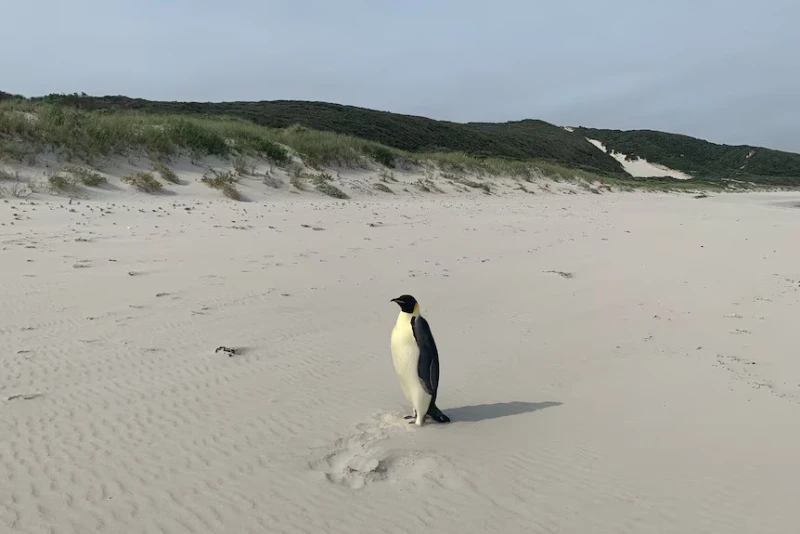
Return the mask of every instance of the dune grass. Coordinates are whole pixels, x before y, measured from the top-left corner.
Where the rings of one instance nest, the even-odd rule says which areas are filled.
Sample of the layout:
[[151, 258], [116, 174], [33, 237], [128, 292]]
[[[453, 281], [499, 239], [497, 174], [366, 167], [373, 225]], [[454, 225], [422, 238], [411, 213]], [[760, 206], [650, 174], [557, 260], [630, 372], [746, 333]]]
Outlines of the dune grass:
[[379, 191], [392, 194], [395, 194], [394, 191], [383, 183], [379, 182], [377, 182], [373, 184], [373, 188]]
[[237, 175], [232, 171], [225, 171], [219, 172], [212, 169], [204, 175], [201, 181], [209, 187], [220, 190], [227, 198], [238, 201], [244, 199], [236, 186], [237, 181]]
[[307, 165], [314, 167], [319, 167], [323, 165], [331, 165], [349, 167], [366, 167], [373, 152], [384, 150], [394, 154], [392, 150], [372, 142], [346, 135], [311, 130], [301, 126], [293, 126], [285, 129], [271, 129], [260, 127], [264, 129], [266, 135], [274, 142], [289, 146], [300, 155]]
[[326, 182], [322, 182], [317, 184], [315, 188], [318, 191], [326, 195], [334, 198], [343, 199], [347, 199], [351, 198], [347, 194], [337, 187], [330, 183]]
[[19, 163], [26, 162], [30, 164], [35, 164], [37, 150], [28, 144], [18, 140], [3, 140], [0, 134], [0, 162]]
[[138, 150], [158, 159], [186, 152], [199, 157], [210, 155], [233, 158], [240, 172], [245, 173], [242, 155], [260, 156], [278, 165], [290, 164], [291, 157], [287, 147], [294, 151], [310, 166], [335, 165], [365, 168], [371, 160], [386, 165], [393, 165], [400, 152], [369, 141], [346, 135], [311, 130], [300, 126], [278, 129], [261, 126], [236, 118], [185, 116], [122, 111], [116, 112], [88, 111], [52, 104], [9, 100], [0, 102], [0, 133], [13, 139], [0, 143], [0, 156], [18, 161], [30, 155], [30, 147], [55, 149], [69, 159], [77, 159], [89, 162], [97, 158], [116, 154], [125, 155]]
[[76, 181], [72, 177], [61, 174], [53, 174], [48, 179], [48, 183], [52, 192], [57, 193], [65, 193], [72, 192], [76, 189], [77, 185]]
[[[267, 138], [265, 129], [239, 120], [212, 119], [128, 112], [88, 112], [72, 108], [40, 103], [6, 101], [0, 103], [0, 132], [18, 141], [27, 142], [28, 146], [49, 147], [59, 151], [67, 157], [89, 161], [99, 157], [128, 153], [138, 150], [159, 158], [185, 152], [202, 156], [211, 155], [227, 157], [236, 153], [258, 155], [280, 164], [289, 162], [287, 150]], [[19, 150], [12, 145], [7, 145], [4, 150], [19, 158]]]
[[458, 171], [476, 171], [525, 177], [531, 175], [530, 165], [526, 162], [493, 158], [479, 159], [463, 153], [411, 153], [387, 147], [375, 142], [347, 135], [313, 130], [297, 125], [281, 129], [264, 127], [239, 119], [173, 115], [120, 111], [116, 112], [88, 111], [47, 103], [9, 100], [0, 102], [0, 132], [16, 140], [0, 143], [0, 154], [19, 160], [29, 155], [32, 147], [40, 151], [47, 147], [55, 149], [69, 158], [91, 161], [95, 158], [139, 150], [159, 159], [186, 152], [199, 156], [233, 157], [240, 171], [244, 174], [243, 155], [261, 156], [279, 165], [289, 165], [291, 157], [285, 146], [297, 153], [306, 164], [313, 167], [327, 165], [366, 168], [375, 162], [391, 169], [400, 164], [418, 165], [424, 162], [432, 162], [446, 169]]
[[262, 178], [262, 182], [267, 186], [276, 189], [280, 189], [283, 185], [283, 181], [276, 177], [275, 177], [268, 173], [266, 173]]
[[[414, 153], [387, 147], [376, 142], [328, 131], [318, 131], [297, 125], [284, 128], [270, 128], [237, 118], [126, 111], [87, 111], [63, 105], [37, 101], [11, 99], [0, 101], [0, 161], [30, 161], [45, 150], [53, 150], [66, 159], [88, 162], [107, 156], [143, 153], [155, 161], [153, 169], [167, 182], [180, 183], [177, 177], [162, 161], [179, 154], [189, 154], [196, 158], [212, 155], [232, 160], [239, 175], [253, 174], [247, 158], [260, 157], [288, 170], [294, 187], [304, 190], [303, 177], [291, 169], [296, 166], [295, 154], [309, 167], [321, 170], [323, 166], [370, 168], [380, 165], [380, 181], [391, 182], [391, 169], [409, 169], [415, 166], [434, 167], [453, 176], [464, 185], [490, 192], [489, 186], [466, 177], [465, 174], [500, 176], [526, 182], [539, 178], [609, 184], [625, 188], [665, 190], [724, 189], [729, 187], [725, 180], [692, 180], [687, 182], [671, 179], [634, 178], [624, 174], [607, 175], [580, 168], [572, 168], [547, 160], [518, 160], [496, 157], [478, 157], [458, 152], [438, 152]], [[133, 185], [153, 192], [159, 187], [140, 178], [131, 178]], [[739, 183], [736, 188], [747, 189], [755, 184]], [[232, 193], [236, 186], [227, 185], [223, 191]], [[327, 194], [339, 195], [324, 185]], [[431, 189], [425, 182], [420, 189]]]
[[89, 187], [98, 187], [107, 183], [107, 178], [94, 171], [73, 165], [66, 168], [65, 172], [71, 174], [76, 182]]
[[443, 173], [442, 175], [444, 179], [449, 179], [451, 182], [456, 183], [475, 189], [479, 189], [483, 190], [487, 194], [491, 194], [491, 186], [488, 182], [478, 181], [472, 180], [449, 173]]
[[146, 172], [139, 172], [134, 174], [128, 175], [122, 178], [123, 183], [130, 185], [143, 192], [153, 194], [163, 190], [163, 185], [154, 177], [152, 173]]
[[177, 175], [165, 162], [160, 160], [155, 160], [152, 164], [153, 171], [158, 173], [165, 181], [175, 184], [180, 184], [181, 182]]

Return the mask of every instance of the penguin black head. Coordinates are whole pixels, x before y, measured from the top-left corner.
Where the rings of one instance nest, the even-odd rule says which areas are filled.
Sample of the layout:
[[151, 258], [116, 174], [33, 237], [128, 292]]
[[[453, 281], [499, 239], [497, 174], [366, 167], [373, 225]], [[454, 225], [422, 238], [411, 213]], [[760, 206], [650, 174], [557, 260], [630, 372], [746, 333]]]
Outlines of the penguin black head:
[[406, 294], [390, 300], [399, 305], [402, 312], [410, 314], [414, 313], [418, 310], [419, 306], [417, 300], [411, 295]]

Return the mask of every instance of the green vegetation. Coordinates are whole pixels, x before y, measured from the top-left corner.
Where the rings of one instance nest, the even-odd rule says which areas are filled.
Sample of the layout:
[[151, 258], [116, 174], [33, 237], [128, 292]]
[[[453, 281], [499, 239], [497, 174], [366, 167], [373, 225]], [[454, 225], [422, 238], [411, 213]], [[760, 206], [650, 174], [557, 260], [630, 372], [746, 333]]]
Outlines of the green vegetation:
[[235, 171], [241, 176], [245, 176], [254, 173], [252, 166], [244, 156], [239, 155], [233, 159], [232, 164]]
[[365, 155], [392, 168], [396, 163], [396, 150], [415, 153], [438, 152], [462, 152], [478, 158], [495, 157], [520, 160], [533, 159], [551, 160], [572, 167], [612, 174], [623, 172], [618, 162], [595, 148], [582, 137], [572, 134], [557, 126], [539, 120], [526, 120], [501, 124], [481, 123], [456, 123], [324, 102], [280, 101], [205, 103], [193, 102], [161, 102], [117, 96], [94, 97], [76, 94], [68, 95], [53, 94], [31, 100], [90, 111], [117, 112], [143, 112], [169, 116], [198, 117], [222, 116], [240, 119], [288, 133], [282, 142], [311, 157], [317, 156], [329, 162], [344, 157], [343, 164], [354, 156], [338, 146], [333, 146], [315, 155], [316, 150], [308, 150], [308, 143], [318, 145], [321, 140], [330, 141], [331, 137], [317, 138], [318, 132], [334, 132], [344, 135], [343, 140], [360, 155]]
[[318, 167], [324, 165], [332, 165], [356, 167], [363, 166], [366, 160], [380, 149], [390, 150], [373, 142], [346, 135], [339, 135], [329, 132], [317, 131], [296, 125], [285, 129], [275, 130], [269, 129], [275, 141], [290, 147], [300, 154], [308, 165]]
[[487, 194], [491, 194], [491, 185], [487, 182], [481, 182], [472, 180], [449, 173], [444, 173], [443, 177], [450, 180], [451, 182], [458, 183], [465, 186], [476, 189], [481, 189]]
[[219, 189], [223, 194], [225, 196], [233, 200], [242, 200], [241, 192], [236, 188], [237, 178], [235, 173], [231, 171], [217, 172], [212, 169], [204, 175], [201, 181], [211, 188]]
[[306, 190], [305, 180], [311, 182], [316, 190], [331, 197], [341, 199], [347, 199], [351, 198], [347, 194], [331, 183], [332, 177], [329, 173], [323, 171], [316, 175], [311, 175], [304, 173], [300, 170], [296, 170], [291, 179], [291, 183], [299, 190]]
[[163, 186], [150, 172], [139, 172], [122, 178], [122, 182], [135, 187], [140, 191], [152, 194], [162, 190]]
[[394, 173], [392, 171], [385, 169], [381, 169], [378, 175], [380, 180], [387, 183], [392, 182], [398, 182], [398, 180], [394, 177]]
[[179, 178], [175, 172], [163, 161], [157, 160], [152, 163], [154, 172], [158, 172], [162, 179], [168, 182], [175, 184], [180, 184], [181, 182]]
[[268, 173], [263, 176], [262, 182], [269, 187], [279, 189], [283, 186], [282, 180], [272, 176]]
[[36, 158], [36, 151], [30, 145], [18, 140], [4, 140], [0, 130], [0, 162], [15, 162], [20, 163], [27, 162], [33, 164]]
[[98, 187], [107, 183], [107, 179], [98, 173], [81, 167], [74, 166], [70, 166], [65, 169], [65, 172], [72, 174], [75, 180], [83, 185], [91, 187]]
[[387, 148], [379, 146], [374, 148], [372, 153], [372, 157], [378, 162], [389, 168], [394, 168], [396, 164], [395, 156], [393, 152]]
[[349, 199], [350, 197], [345, 193], [337, 187], [327, 182], [323, 182], [316, 185], [315, 189], [320, 192], [329, 196], [340, 199]]
[[259, 126], [236, 119], [223, 117], [207, 118], [128, 112], [93, 112], [24, 100], [8, 100], [0, 103], [0, 136], [12, 138], [0, 144], [0, 154], [20, 162], [34, 153], [32, 147], [39, 151], [52, 147], [68, 158], [90, 162], [104, 156], [141, 150], [155, 159], [154, 169], [165, 181], [179, 183], [176, 175], [161, 161], [182, 151], [189, 152], [198, 158], [207, 155], [231, 157], [235, 168], [242, 174], [252, 173], [243, 154], [263, 157], [278, 165], [294, 166], [284, 145], [299, 153], [306, 163], [313, 166], [329, 165], [364, 166], [373, 156], [380, 164], [398, 166], [431, 161], [445, 169], [456, 171], [474, 171], [523, 177], [530, 175], [530, 162], [493, 157], [477, 158], [464, 153], [426, 153], [414, 154], [386, 147], [374, 142], [336, 133], [311, 130], [300, 125], [278, 130]]
[[73, 191], [76, 185], [74, 180], [70, 179], [70, 177], [59, 174], [54, 174], [48, 178], [48, 182], [50, 186], [51, 191], [58, 193], [69, 192]]
[[[266, 129], [239, 120], [209, 119], [181, 116], [126, 112], [117, 113], [89, 112], [79, 109], [27, 100], [0, 100], [0, 135], [31, 146], [55, 148], [68, 157], [89, 161], [98, 157], [127, 153], [132, 150], [142, 150], [156, 159], [186, 151], [202, 156], [211, 155], [226, 157], [239, 153], [259, 155], [279, 164], [285, 163], [290, 159], [287, 151], [268, 138]], [[3, 152], [10, 151], [6, 145]]]
[[380, 182], [373, 183], [373, 187], [377, 190], [387, 193], [394, 194], [394, 191], [390, 188], [384, 184]]
[[47, 181], [52, 192], [59, 193], [74, 193], [78, 191], [80, 185], [91, 187], [98, 187], [107, 183], [107, 179], [98, 173], [78, 166], [71, 165], [66, 167], [63, 171], [52, 174]]
[[[324, 166], [372, 167], [380, 164], [379, 181], [396, 183], [392, 170], [406, 170], [421, 164], [460, 185], [491, 193], [491, 185], [465, 176], [504, 175], [527, 183], [539, 177], [641, 188], [678, 189], [749, 187], [751, 183], [779, 186], [800, 186], [800, 155], [759, 148], [717, 145], [689, 137], [657, 132], [623, 132], [577, 128], [574, 133], [541, 121], [530, 120], [502, 123], [456, 123], [326, 103], [289, 101], [209, 103], [158, 102], [122, 97], [91, 97], [84, 95], [52, 95], [29, 99], [0, 92], [0, 161], [30, 162], [47, 149], [56, 151], [61, 157], [89, 163], [104, 156], [145, 154], [155, 161], [153, 169], [165, 182], [180, 183], [178, 176], [163, 162], [178, 154], [190, 154], [195, 160], [210, 155], [228, 159], [238, 175], [256, 175], [250, 158], [263, 158], [287, 171], [295, 188], [306, 191], [310, 185], [332, 196], [345, 193], [318, 176], [305, 174], [295, 155], [308, 167], [318, 171]], [[618, 162], [589, 143], [585, 137], [596, 138], [615, 150], [686, 172], [697, 178], [685, 183], [671, 179], [631, 178]], [[149, 172], [125, 178], [138, 188], [153, 193], [163, 186]], [[234, 182], [220, 182], [217, 175], [204, 182], [228, 195], [239, 195]], [[413, 185], [426, 193], [437, 191], [432, 174]], [[267, 174], [262, 181], [272, 187], [281, 187], [282, 182]]]
[[716, 181], [728, 179], [753, 182], [766, 185], [785, 186], [800, 186], [800, 154], [750, 146], [733, 146], [717, 144], [688, 136], [647, 130], [637, 130], [629, 131], [576, 128], [575, 133], [601, 141], [608, 149], [634, 157], [638, 157], [687, 173], [693, 177]]
[[430, 178], [422, 178], [424, 179], [419, 179], [413, 183], [420, 191], [428, 193], [436, 192], [437, 193], [444, 193], [444, 191], [437, 186]]
[[293, 172], [290, 177], [290, 184], [300, 191], [306, 191], [307, 188], [303, 180], [303, 176], [302, 172]]

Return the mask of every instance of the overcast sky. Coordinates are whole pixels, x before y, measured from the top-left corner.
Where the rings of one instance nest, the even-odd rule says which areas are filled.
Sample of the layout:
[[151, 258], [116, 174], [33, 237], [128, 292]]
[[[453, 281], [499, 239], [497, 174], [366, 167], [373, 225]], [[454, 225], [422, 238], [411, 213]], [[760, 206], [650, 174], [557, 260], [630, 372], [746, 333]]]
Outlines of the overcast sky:
[[32, 96], [55, 92], [84, 92], [94, 95], [120, 94], [151, 99], [209, 101], [293, 99], [328, 101], [457, 121], [498, 121], [537, 118], [558, 124], [623, 129], [656, 129], [689, 134], [718, 142], [743, 143], [800, 151], [800, 0], [604, 0], [228, 0], [6, 0], [2, 5], [4, 53], [0, 55], [0, 90]]

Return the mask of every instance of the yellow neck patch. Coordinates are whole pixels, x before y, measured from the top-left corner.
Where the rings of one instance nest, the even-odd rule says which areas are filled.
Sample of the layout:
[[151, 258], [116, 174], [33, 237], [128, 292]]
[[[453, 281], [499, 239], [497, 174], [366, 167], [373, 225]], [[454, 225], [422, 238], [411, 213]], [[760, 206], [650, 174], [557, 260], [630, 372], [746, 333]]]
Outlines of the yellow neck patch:
[[415, 303], [414, 310], [413, 308], [413, 313], [414, 315], [418, 315], [420, 311], [420, 308], [419, 303]]

